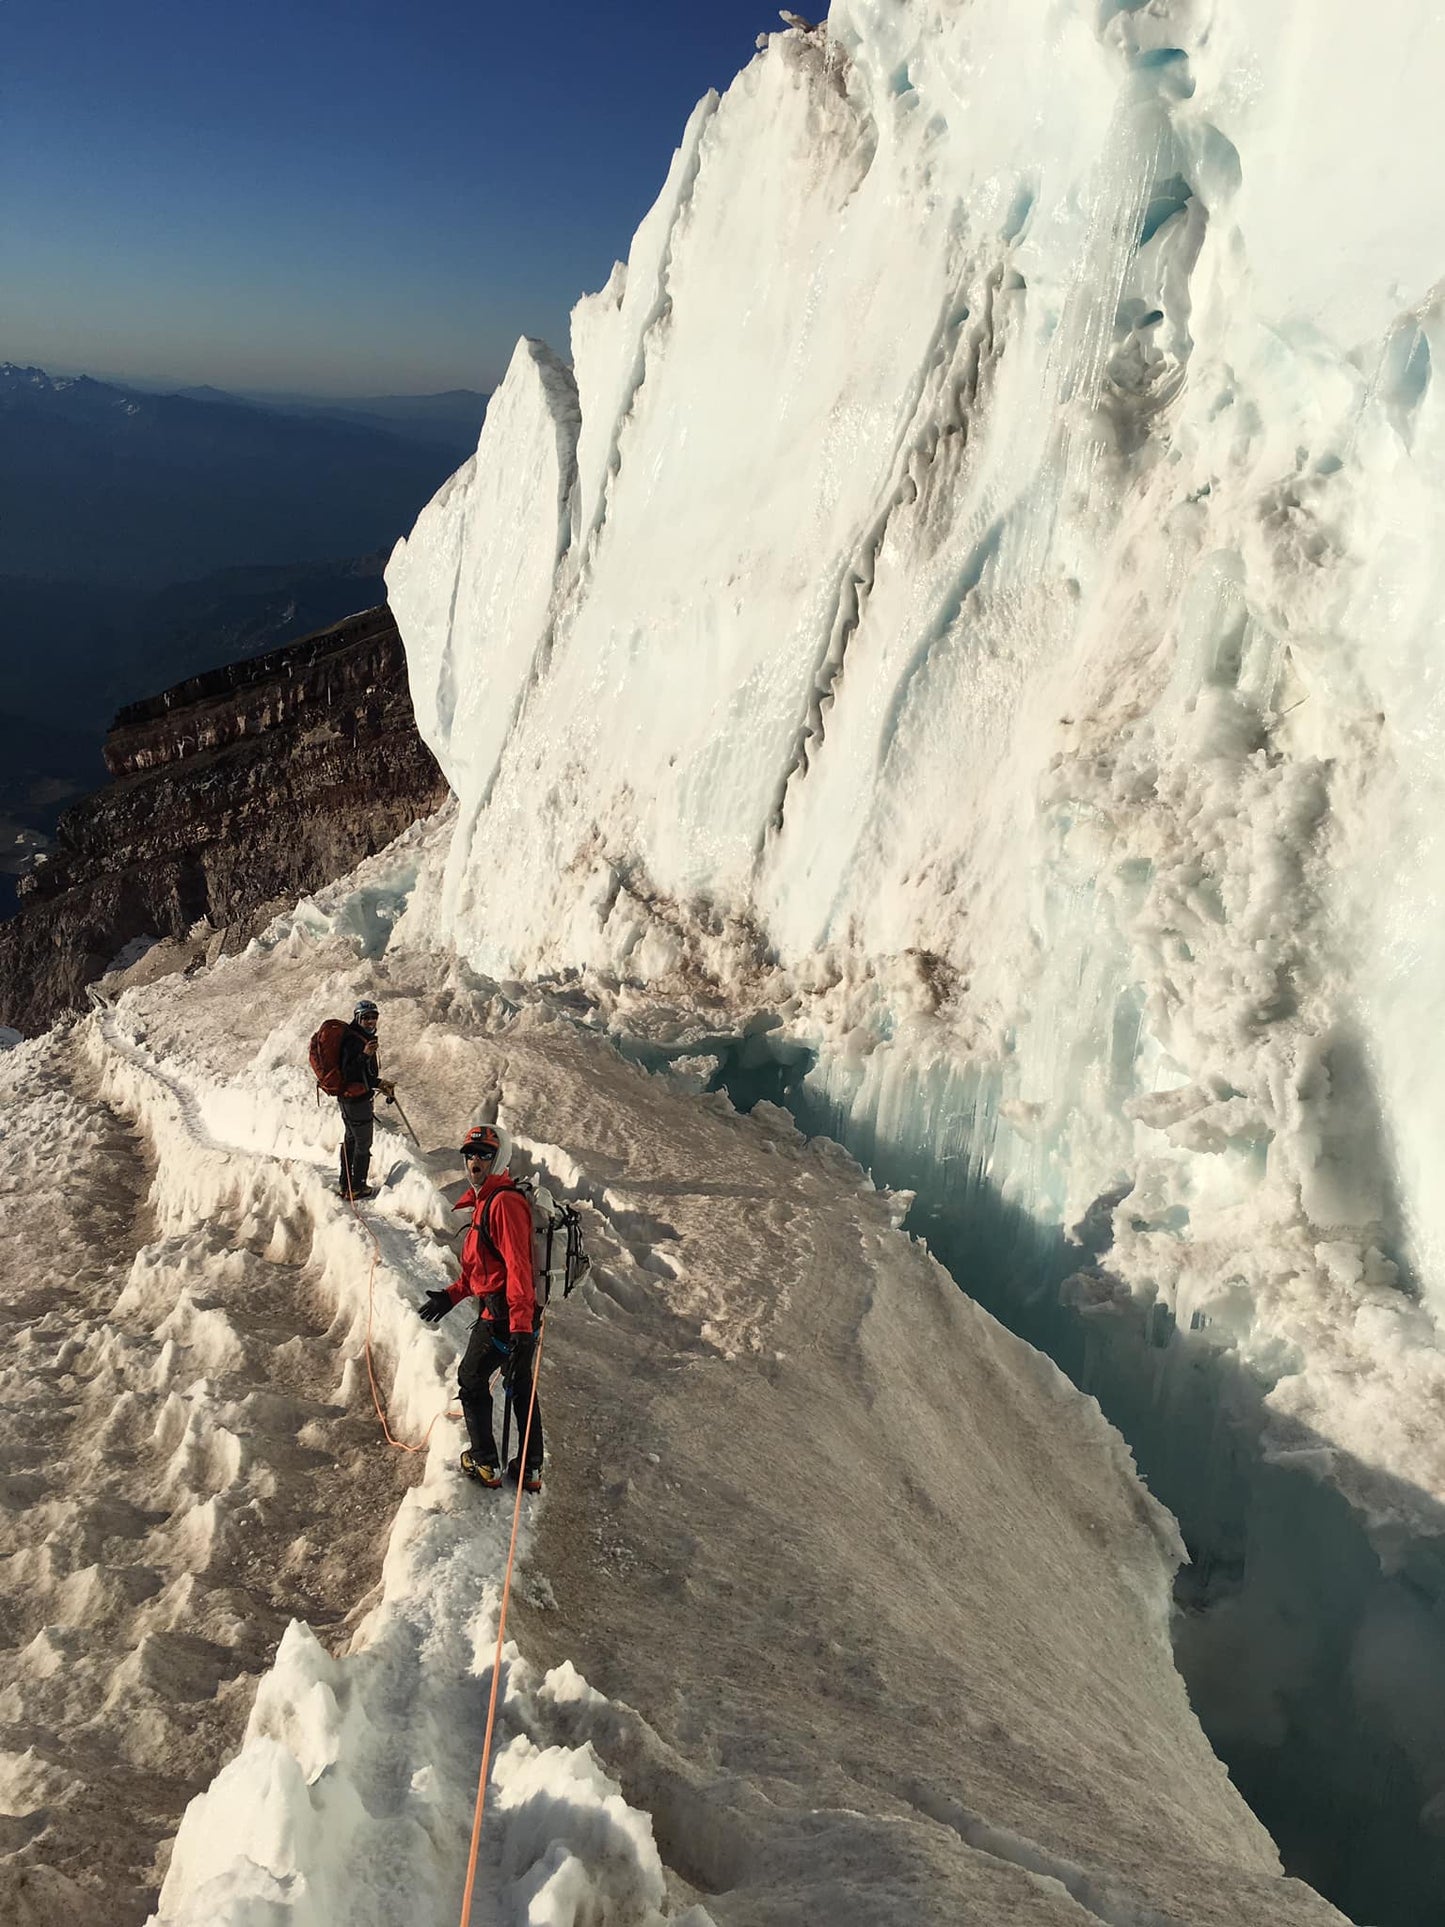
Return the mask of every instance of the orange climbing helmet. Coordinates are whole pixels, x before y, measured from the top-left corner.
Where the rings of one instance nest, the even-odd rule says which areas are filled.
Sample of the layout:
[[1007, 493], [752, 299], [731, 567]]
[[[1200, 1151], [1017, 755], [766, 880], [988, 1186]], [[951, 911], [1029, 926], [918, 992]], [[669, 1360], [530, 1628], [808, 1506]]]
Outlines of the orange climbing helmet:
[[460, 1148], [461, 1154], [464, 1159], [474, 1156], [482, 1156], [495, 1165], [501, 1146], [501, 1138], [494, 1126], [482, 1124], [472, 1127], [467, 1133]]

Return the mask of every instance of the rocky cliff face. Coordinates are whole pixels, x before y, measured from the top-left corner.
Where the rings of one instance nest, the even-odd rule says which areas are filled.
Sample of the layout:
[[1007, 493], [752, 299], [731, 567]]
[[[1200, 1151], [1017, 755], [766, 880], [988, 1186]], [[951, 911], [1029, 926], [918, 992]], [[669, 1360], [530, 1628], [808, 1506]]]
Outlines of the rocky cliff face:
[[137, 939], [168, 939], [173, 963], [243, 945], [279, 906], [339, 875], [445, 799], [446, 786], [414, 727], [402, 644], [387, 606], [361, 613], [290, 646], [189, 680], [119, 713], [105, 745], [105, 762], [115, 780], [62, 816], [53, 855], [21, 880], [21, 913], [0, 929], [0, 1023], [32, 1034], [84, 1002], [84, 990]]

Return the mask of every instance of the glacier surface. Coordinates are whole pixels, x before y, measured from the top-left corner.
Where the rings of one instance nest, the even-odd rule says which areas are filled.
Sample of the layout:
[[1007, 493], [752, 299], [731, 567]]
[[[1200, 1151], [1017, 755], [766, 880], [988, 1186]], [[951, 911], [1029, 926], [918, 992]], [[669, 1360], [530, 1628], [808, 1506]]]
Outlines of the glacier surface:
[[[0, 1370], [1, 1547], [22, 1638], [0, 1642], [0, 1895], [26, 1927], [58, 1927], [88, 1910], [139, 1927], [148, 1885], [169, 1927], [439, 1927], [458, 1920], [511, 1505], [461, 1479], [451, 1395], [467, 1314], [427, 1328], [415, 1309], [456, 1267], [447, 1242], [459, 1130], [484, 1109], [583, 1214], [594, 1271], [547, 1316], [547, 1483], [525, 1506], [474, 1919], [543, 1927], [733, 1927], [983, 1919], [1046, 1927], [1188, 1922], [1194, 1927], [1328, 1927], [1342, 1917], [1294, 1880], [1205, 1742], [1171, 1658], [1167, 1611], [1179, 1536], [1093, 1401], [956, 1289], [850, 1157], [765, 1106], [745, 1118], [691, 1077], [629, 1064], [575, 993], [482, 981], [444, 952], [377, 941], [376, 906], [403, 897], [427, 839], [415, 834], [206, 972], [132, 984], [109, 1009], [0, 1057], [1, 1318], [16, 1338]], [[320, 1017], [366, 994], [381, 1003], [383, 1060], [421, 1142], [381, 1124], [376, 1161], [390, 1181], [362, 1216], [334, 1196], [337, 1114], [313, 1103], [305, 1040]], [[108, 1218], [99, 1207], [127, 1150], [144, 1161], [145, 1199], [117, 1186]], [[370, 1368], [393, 1437], [419, 1448], [407, 1462], [384, 1445], [367, 1387]], [[213, 1773], [166, 1843], [163, 1806]], [[376, 1515], [408, 1485], [387, 1532]]]

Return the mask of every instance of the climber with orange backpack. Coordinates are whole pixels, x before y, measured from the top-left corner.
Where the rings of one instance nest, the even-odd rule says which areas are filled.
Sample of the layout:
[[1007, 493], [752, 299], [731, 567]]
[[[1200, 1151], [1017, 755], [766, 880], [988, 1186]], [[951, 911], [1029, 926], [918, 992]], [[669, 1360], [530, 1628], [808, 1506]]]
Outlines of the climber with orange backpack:
[[309, 1060], [320, 1091], [337, 1098], [343, 1122], [338, 1189], [339, 1195], [352, 1201], [369, 1199], [377, 1193], [367, 1182], [375, 1118], [374, 1095], [379, 1089], [389, 1104], [394, 1101], [394, 1084], [380, 1076], [377, 1055], [378, 1006], [368, 998], [357, 1001], [350, 1024], [335, 1018], [326, 1020], [310, 1039]]

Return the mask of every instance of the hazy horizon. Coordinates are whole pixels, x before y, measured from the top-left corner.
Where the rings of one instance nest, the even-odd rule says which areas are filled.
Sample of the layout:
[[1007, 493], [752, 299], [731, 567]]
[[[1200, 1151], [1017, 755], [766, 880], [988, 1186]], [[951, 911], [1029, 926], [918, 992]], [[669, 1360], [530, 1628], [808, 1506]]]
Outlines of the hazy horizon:
[[50, 377], [65, 380], [88, 378], [99, 383], [162, 396], [176, 395], [188, 390], [209, 388], [239, 402], [257, 401], [275, 404], [319, 402], [323, 403], [379, 401], [394, 399], [425, 399], [451, 393], [488, 395], [492, 390], [459, 384], [446, 388], [374, 389], [364, 393], [348, 388], [335, 390], [226, 386], [216, 382], [194, 381], [184, 377], [139, 375], [127, 371], [69, 364], [54, 360], [47, 362], [6, 352], [3, 346], [4, 328], [0, 322], [0, 363], [23, 368], [35, 368]]
[[403, 19], [382, 0], [305, 0], [292, 8], [264, 0], [242, 13], [185, 12], [148, 0], [120, 12], [98, 0], [66, 0], [56, 9], [9, 18], [0, 155], [9, 190], [0, 212], [0, 249], [8, 265], [0, 360], [152, 388], [214, 386], [234, 393], [325, 400], [494, 389], [521, 334], [540, 336], [566, 356], [569, 312], [579, 296], [603, 284], [661, 186], [690, 110], [710, 86], [725, 87], [751, 56], [755, 34], [781, 24], [765, 0], [728, 0], [696, 12], [646, 0], [610, 12], [558, 0], [542, 20], [429, 0]]

